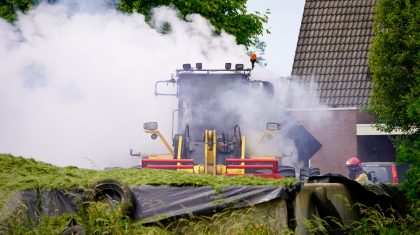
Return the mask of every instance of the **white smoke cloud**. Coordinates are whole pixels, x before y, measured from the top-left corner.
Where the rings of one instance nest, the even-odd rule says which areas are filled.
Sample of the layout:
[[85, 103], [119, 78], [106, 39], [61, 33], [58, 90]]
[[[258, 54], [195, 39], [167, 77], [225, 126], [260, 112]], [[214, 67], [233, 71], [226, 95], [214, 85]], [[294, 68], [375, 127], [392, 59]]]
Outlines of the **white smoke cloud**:
[[[254, 88], [246, 89], [242, 86], [230, 90], [219, 97], [217, 103], [221, 104], [220, 112], [225, 112], [224, 116], [232, 116], [236, 115], [240, 117], [239, 125], [243, 134], [247, 139], [247, 154], [255, 157], [268, 156], [274, 156], [279, 158], [279, 163], [283, 165], [292, 166], [298, 170], [304, 166], [303, 162], [299, 161], [299, 151], [294, 141], [289, 134], [289, 130], [300, 124], [289, 112], [291, 107], [295, 110], [312, 108], [319, 109], [323, 109], [327, 107], [320, 103], [316, 84], [313, 77], [305, 80], [288, 77], [279, 77], [260, 67], [256, 67], [252, 74], [252, 80], [270, 81], [274, 87], [274, 97], [268, 97], [261, 84]], [[330, 117], [330, 112], [315, 113], [306, 110], [305, 115], [312, 125], [318, 125], [323, 122], [326, 122]], [[270, 122], [281, 123], [281, 130], [278, 132], [274, 132], [262, 139], [266, 126]]]
[[[173, 97], [153, 97], [154, 83], [159, 80], [169, 80], [174, 72], [184, 63], [202, 62], [204, 68], [222, 68], [225, 62], [249, 64], [245, 48], [236, 44], [235, 38], [223, 32], [218, 36], [213, 35], [213, 26], [200, 15], [190, 15], [187, 22], [179, 19], [177, 10], [167, 7], [160, 7], [153, 10], [151, 26], [144, 21], [144, 16], [139, 14], [121, 14], [106, 0], [85, 1], [79, 0], [64, 0], [52, 5], [43, 3], [25, 14], [21, 14], [14, 26], [0, 19], [0, 152], [24, 156], [61, 166], [72, 165], [87, 168], [101, 168], [109, 166], [127, 167], [137, 164], [137, 159], [128, 155], [130, 147], [145, 153], [162, 153], [166, 150], [160, 141], [153, 141], [142, 131], [142, 122], [157, 121], [162, 132], [170, 143], [172, 111], [177, 108], [177, 100]], [[236, 104], [225, 103], [228, 111], [234, 109], [242, 116], [241, 129], [248, 139], [251, 150], [268, 121], [288, 121], [283, 119], [286, 107], [303, 107], [316, 100], [315, 88], [302, 86], [285, 78], [279, 78], [256, 65], [252, 80], [271, 80], [275, 87], [275, 96], [272, 101], [257, 93], [251, 94], [242, 100], [241, 105], [236, 109]], [[298, 167], [302, 166], [297, 160], [297, 150], [293, 142], [282, 134], [275, 139], [275, 150], [264, 145], [264, 151], [284, 156], [282, 163]], [[220, 99], [231, 100], [228, 96], [236, 96], [242, 92], [233, 90]], [[169, 21], [171, 26], [168, 34], [161, 34], [162, 30]], [[172, 85], [166, 91], [174, 92]]]
[[[204, 66], [209, 68], [220, 67], [228, 60], [233, 63], [247, 63], [245, 48], [235, 43], [235, 38], [224, 33], [216, 37], [212, 34], [212, 27], [207, 20], [198, 15], [189, 16], [189, 22], [179, 20], [176, 9], [161, 7], [153, 10], [152, 27], [144, 22], [144, 16], [137, 14], [128, 15], [117, 12], [107, 1], [73, 1], [67, 0], [52, 5], [43, 3], [33, 9], [26, 14], [20, 14], [14, 26], [0, 19], [0, 152], [30, 157], [60, 166], [73, 165], [86, 168], [112, 166], [128, 166], [136, 164], [136, 159], [127, 155], [130, 147], [143, 152], [160, 152], [163, 147], [158, 141], [152, 141], [142, 130], [142, 123], [148, 121], [158, 121], [164, 134], [170, 135], [171, 111], [176, 108], [176, 98], [162, 97], [157, 98], [153, 96], [154, 82], [158, 80], [169, 80], [171, 74], [184, 63], [203, 62]], [[171, 32], [167, 34], [160, 33], [161, 28], [166, 21], [171, 23]]]

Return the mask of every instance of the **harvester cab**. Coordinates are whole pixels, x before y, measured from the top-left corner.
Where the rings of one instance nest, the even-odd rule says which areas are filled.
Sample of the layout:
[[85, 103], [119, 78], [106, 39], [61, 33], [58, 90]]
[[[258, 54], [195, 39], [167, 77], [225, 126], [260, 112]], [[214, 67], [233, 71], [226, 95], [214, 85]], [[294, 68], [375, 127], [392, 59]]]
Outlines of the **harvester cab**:
[[[282, 178], [278, 173], [278, 158], [274, 155], [258, 156], [248, 152], [246, 146], [246, 138], [241, 132], [240, 124], [243, 116], [248, 114], [240, 112], [246, 97], [250, 92], [258, 91], [268, 100], [274, 95], [274, 88], [271, 82], [250, 79], [252, 69], [245, 69], [243, 64], [236, 64], [233, 69], [231, 63], [226, 63], [224, 69], [203, 69], [202, 64], [198, 63], [193, 67], [189, 64], [184, 64], [182, 69], [176, 70], [176, 74], [169, 80], [155, 82], [155, 96], [175, 96], [178, 100], [178, 108], [172, 113], [173, 133], [175, 113], [177, 113], [176, 135], [172, 134], [172, 147], [160, 132], [156, 122], [145, 123], [143, 127], [146, 133], [150, 133], [152, 139], [160, 139], [168, 150], [168, 154], [160, 155], [146, 155], [141, 159], [143, 168], [150, 168], [180, 170], [216, 175], [232, 175], [251, 174], [264, 177]], [[274, 133], [280, 132], [281, 125], [277, 123], [267, 123], [267, 129], [261, 134], [260, 142], [269, 137]], [[159, 87], [165, 84], [172, 84], [176, 86], [176, 93], [164, 93], [159, 91]], [[255, 63], [255, 56], [251, 56], [251, 62]]]

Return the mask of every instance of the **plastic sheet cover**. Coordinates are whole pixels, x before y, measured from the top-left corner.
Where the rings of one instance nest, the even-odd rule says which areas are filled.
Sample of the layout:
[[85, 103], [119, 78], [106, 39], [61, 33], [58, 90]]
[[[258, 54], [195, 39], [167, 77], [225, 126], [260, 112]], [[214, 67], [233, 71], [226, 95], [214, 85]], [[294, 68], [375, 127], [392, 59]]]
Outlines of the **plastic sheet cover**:
[[[136, 204], [135, 219], [141, 219], [144, 223], [148, 223], [179, 216], [209, 214], [229, 208], [238, 208], [250, 206], [280, 198], [287, 198], [286, 187], [262, 186], [234, 186], [222, 188], [218, 192], [212, 187], [183, 187], [161, 186], [136, 186], [131, 188], [136, 198]], [[23, 203], [26, 207], [30, 216], [35, 219], [42, 214], [46, 214], [50, 216], [66, 213], [77, 213], [81, 206], [81, 199], [83, 192], [74, 190], [67, 191], [63, 190], [39, 191], [34, 190], [32, 191], [17, 191], [6, 207], [9, 212], [13, 211], [19, 204]]]
[[361, 184], [355, 181], [349, 179], [341, 175], [328, 173], [320, 176], [313, 176], [309, 177], [307, 183], [340, 183], [344, 185], [349, 190], [353, 202], [357, 202], [369, 207], [375, 207], [377, 204], [386, 213], [390, 212], [389, 209], [397, 210], [401, 214], [406, 214], [408, 211], [408, 204], [403, 192], [399, 189], [398, 185], [379, 183], [375, 183], [369, 182]]

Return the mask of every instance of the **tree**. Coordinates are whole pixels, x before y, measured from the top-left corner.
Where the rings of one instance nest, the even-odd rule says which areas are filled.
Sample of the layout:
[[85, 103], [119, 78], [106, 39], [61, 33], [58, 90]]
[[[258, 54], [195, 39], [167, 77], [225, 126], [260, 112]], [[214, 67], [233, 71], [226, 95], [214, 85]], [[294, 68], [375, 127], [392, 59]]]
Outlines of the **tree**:
[[17, 15], [16, 13], [18, 10], [22, 12], [27, 12], [25, 11], [29, 10], [32, 5], [32, 0], [0, 0], [0, 17], [6, 19], [7, 21], [12, 22], [16, 19]]
[[242, 44], [248, 47], [253, 46], [259, 43], [258, 36], [270, 32], [264, 28], [264, 24], [267, 23], [269, 11], [268, 10], [263, 14], [256, 12], [252, 14], [247, 14], [246, 5], [247, 0], [232, 0], [228, 1], [224, 0], [214, 0], [210, 1], [198, 0], [122, 0], [119, 6], [119, 9], [128, 13], [138, 12], [146, 16], [146, 20], [151, 19], [151, 9], [158, 6], [167, 5], [176, 7], [180, 12], [180, 17], [184, 19], [189, 14], [197, 13], [209, 20], [216, 29], [215, 34], [219, 34], [222, 29], [228, 33], [235, 36], [238, 44]]
[[[151, 19], [151, 10], [152, 8], [164, 5], [176, 7], [180, 12], [180, 17], [187, 21], [186, 16], [190, 14], [196, 13], [201, 15], [205, 18], [209, 20], [216, 29], [214, 33], [217, 35], [223, 30], [236, 37], [237, 43], [244, 45], [250, 50], [254, 49], [263, 53], [265, 48], [264, 42], [261, 42], [258, 37], [266, 33], [271, 33], [263, 27], [268, 21], [269, 10], [262, 14], [259, 12], [248, 14], [246, 8], [246, 4], [247, 0], [214, 0], [210, 1], [198, 0], [121, 0], [118, 6], [119, 10], [130, 14], [136, 12], [145, 15], [147, 21]], [[35, 4], [40, 0], [0, 0], [0, 17], [12, 22], [16, 19], [16, 11], [26, 12]], [[170, 29], [170, 25], [164, 25], [163, 33]], [[259, 63], [264, 64], [263, 58], [259, 58]], [[54, 3], [56, 0], [48, 0], [48, 2]]]
[[370, 98], [368, 111], [375, 116], [377, 124], [386, 124], [378, 127], [384, 131], [401, 130], [412, 134], [397, 138], [397, 162], [409, 162], [411, 167], [406, 176], [406, 180], [402, 185], [408, 192], [408, 196], [418, 202], [420, 191], [420, 77], [420, 0], [378, 0], [375, 7], [374, 24], [374, 36], [369, 57], [369, 65], [372, 75], [372, 94]]
[[416, 0], [379, 0], [375, 8], [374, 25], [375, 36], [373, 40], [371, 51], [369, 58], [369, 64], [372, 75], [372, 86], [373, 90], [369, 105], [369, 109], [375, 116], [378, 122], [386, 124], [386, 130], [389, 131], [399, 129], [406, 131], [412, 130], [413, 127], [420, 127], [420, 72], [419, 68], [420, 62], [420, 42], [419, 1], [415, 4]]

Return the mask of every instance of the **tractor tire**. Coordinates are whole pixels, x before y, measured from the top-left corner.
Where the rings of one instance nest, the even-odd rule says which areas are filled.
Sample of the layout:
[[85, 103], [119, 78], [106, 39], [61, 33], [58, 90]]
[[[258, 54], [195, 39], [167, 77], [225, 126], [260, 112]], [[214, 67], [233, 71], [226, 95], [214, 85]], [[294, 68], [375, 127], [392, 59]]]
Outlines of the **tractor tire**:
[[116, 204], [121, 206], [121, 210], [123, 215], [129, 217], [133, 219], [135, 214], [136, 206], [136, 201], [134, 195], [132, 191], [128, 186], [115, 180], [109, 179], [100, 181], [91, 186], [88, 190], [86, 190], [83, 196], [83, 204], [87, 205], [91, 202], [96, 202], [100, 201], [108, 203], [114, 205]]
[[296, 174], [295, 169], [294, 167], [281, 165], [278, 167], [278, 171], [279, 175], [281, 175], [286, 178], [296, 178]]
[[319, 168], [315, 168], [305, 167], [300, 169], [299, 180], [301, 181], [305, 181], [311, 176], [321, 175], [320, 174], [320, 170]]

